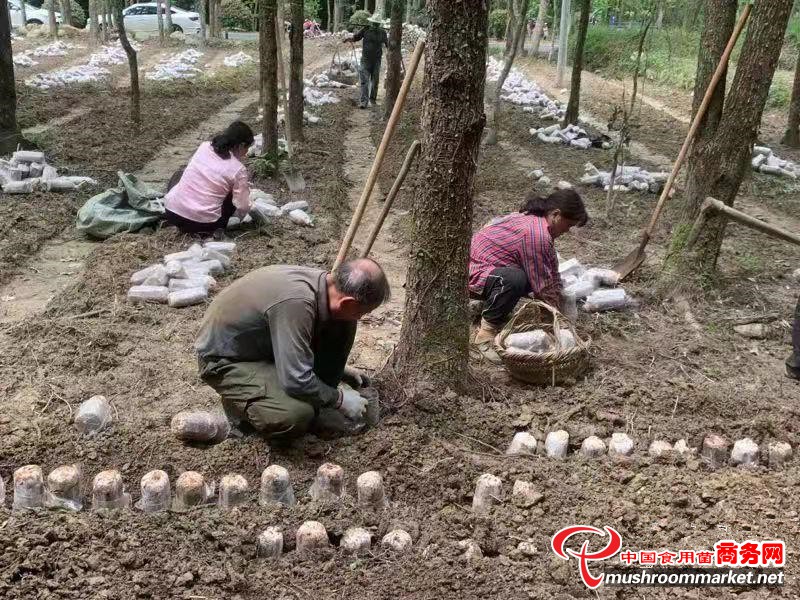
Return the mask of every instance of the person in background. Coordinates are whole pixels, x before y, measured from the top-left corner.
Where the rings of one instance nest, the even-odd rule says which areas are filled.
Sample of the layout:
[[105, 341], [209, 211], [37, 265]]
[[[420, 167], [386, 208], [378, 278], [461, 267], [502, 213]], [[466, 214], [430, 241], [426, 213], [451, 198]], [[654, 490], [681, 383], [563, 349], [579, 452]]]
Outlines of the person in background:
[[382, 56], [384, 46], [388, 48], [388, 36], [382, 25], [382, 21], [379, 16], [374, 15], [368, 19], [369, 25], [354, 35], [345, 37], [343, 41], [352, 43], [363, 40], [361, 61], [359, 74], [360, 78], [361, 94], [359, 108], [367, 108], [368, 104], [376, 105]]
[[165, 198], [165, 219], [184, 233], [197, 234], [212, 234], [216, 237], [222, 236], [230, 218], [235, 215], [241, 218], [251, 210], [248, 172], [242, 161], [255, 138], [250, 127], [241, 121], [235, 121], [209, 142], [203, 142], [194, 154], [185, 168], [177, 171], [170, 180]]
[[795, 310], [792, 334], [793, 351], [785, 361], [786, 371], [786, 375], [790, 378], [800, 380], [800, 297], [798, 299]]
[[471, 297], [484, 301], [481, 324], [473, 343], [479, 345], [493, 341], [521, 297], [529, 295], [559, 309], [561, 302], [561, 282], [554, 240], [576, 226], [584, 226], [588, 221], [588, 215], [580, 195], [572, 190], [559, 190], [544, 198], [532, 192], [527, 195], [520, 211], [494, 220], [474, 234], [471, 242], [469, 270], [469, 290]]

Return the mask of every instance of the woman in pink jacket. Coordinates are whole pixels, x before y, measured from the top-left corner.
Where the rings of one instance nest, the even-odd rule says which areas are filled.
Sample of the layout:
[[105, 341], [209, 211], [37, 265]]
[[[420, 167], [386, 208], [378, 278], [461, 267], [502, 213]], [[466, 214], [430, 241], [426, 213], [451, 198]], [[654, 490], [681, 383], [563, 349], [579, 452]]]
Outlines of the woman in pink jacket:
[[168, 191], [165, 198], [165, 219], [185, 233], [212, 233], [218, 236], [224, 231], [230, 218], [235, 215], [241, 218], [250, 211], [250, 192], [247, 169], [242, 162], [254, 140], [254, 135], [249, 126], [240, 121], [235, 121], [223, 132], [208, 142], [202, 143], [185, 168], [175, 173], [168, 184]]

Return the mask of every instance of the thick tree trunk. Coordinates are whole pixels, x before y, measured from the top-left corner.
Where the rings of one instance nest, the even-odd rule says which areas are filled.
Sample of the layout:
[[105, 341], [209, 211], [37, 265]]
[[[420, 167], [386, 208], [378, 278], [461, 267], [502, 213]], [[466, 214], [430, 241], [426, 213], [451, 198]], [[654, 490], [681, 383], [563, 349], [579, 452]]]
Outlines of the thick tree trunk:
[[7, 0], [0, 0], [0, 156], [8, 154], [16, 149], [20, 136], [16, 118], [16, 96], [11, 38], [11, 25], [9, 11], [9, 6]]
[[410, 22], [411, 18], [412, 11], [413, 5], [413, 0], [406, 0], [404, 19], [404, 22]]
[[172, 12], [171, 13], [172, 5], [171, 0], [165, 0], [164, 14], [165, 20], [165, 27], [167, 36], [171, 35], [173, 31]]
[[[724, 99], [715, 98], [714, 111], [706, 118], [703, 130], [699, 133], [689, 159], [690, 164], [678, 222], [673, 228], [672, 250], [668, 258], [664, 276], [668, 285], [680, 278], [684, 280], [691, 276], [706, 276], [713, 273], [724, 236], [725, 221], [720, 219], [711, 220], [700, 234], [690, 254], [682, 252], [689, 231], [706, 197], [711, 196], [732, 207], [742, 181], [750, 166], [752, 145], [755, 141], [771, 83], [778, 60], [793, 0], [774, 0], [767, 3], [757, 2], [754, 7], [730, 91]], [[698, 63], [698, 81], [695, 91], [695, 111], [698, 104], [698, 93], [705, 90], [711, 72], [718, 62], [720, 40], [713, 39], [710, 30], [719, 27], [728, 33], [714, 32], [720, 37], [729, 35], [737, 0], [709, 0], [706, 5], [706, 20]], [[724, 90], [725, 86], [722, 80], [717, 88]]]
[[559, 44], [558, 53], [557, 76], [557, 86], [563, 86], [567, 62], [567, 54], [570, 24], [570, 12], [571, 8], [570, 4], [570, 0], [562, 0], [561, 15], [559, 30]]
[[783, 144], [793, 147], [800, 147], [800, 48], [799, 48], [793, 88], [789, 109], [787, 128], [782, 140]]
[[215, 0], [215, 24], [216, 36], [221, 39], [222, 36], [222, 11], [221, 0]]
[[113, 25], [111, 14], [111, 0], [98, 0], [102, 3], [103, 19], [104, 24], [103, 31], [103, 39], [106, 44], [110, 41], [110, 35], [111, 29]]
[[[520, 47], [519, 40], [525, 31], [525, 21], [519, 18], [512, 43], [511, 51], [505, 56], [503, 68], [498, 79], [494, 90], [489, 108], [488, 121], [488, 129], [486, 140], [486, 145], [493, 145], [497, 143], [497, 135], [496, 116], [499, 109], [503, 86], [512, 67], [517, 54], [518, 48]], [[516, 8], [524, 12], [528, 12], [529, 0], [522, 0], [522, 4]]]
[[334, 23], [334, 0], [327, 0], [327, 14], [326, 29], [329, 33], [334, 31], [333, 27]]
[[48, 32], [50, 37], [57, 37], [57, 24], [55, 14], [55, 0], [51, 0], [48, 6], [48, 20], [49, 28]]
[[657, 29], [661, 30], [663, 26], [664, 10], [664, 6], [662, 1], [658, 6], [657, 13], [656, 21], [655, 25]]
[[588, 29], [589, 17], [591, 9], [591, 0], [581, 0], [581, 12], [576, 41], [575, 52], [571, 78], [571, 86], [569, 99], [563, 122], [562, 127], [572, 124], [577, 124], [579, 116], [580, 93], [584, 48], [587, 33]]
[[156, 10], [157, 18], [157, 22], [159, 38], [160, 43], [163, 44], [165, 39], [165, 35], [163, 13], [163, 4], [161, 0], [157, 0], [156, 4], [157, 4]]
[[208, 8], [208, 17], [209, 33], [209, 37], [216, 38], [218, 35], [216, 27], [217, 23], [216, 16], [216, 11], [217, 7], [216, 0], [207, 0]]
[[545, 22], [547, 17], [547, 13], [549, 0], [540, 0], [539, 10], [533, 33], [531, 54], [535, 57], [538, 56]]
[[338, 32], [345, 27], [344, 20], [344, 0], [334, 0], [334, 32]]
[[515, 2], [518, 0], [507, 0], [507, 14], [508, 12], [507, 24], [505, 34], [505, 40], [506, 42], [504, 54], [510, 54], [514, 37], [514, 33], [516, 29], [516, 9]]
[[[200, 34], [200, 45], [201, 47], [205, 46], [208, 35], [207, 16], [206, 17], [207, 4], [207, 0], [199, 0], [199, 8]], [[265, 0], [261, 0], [262, 3]]]
[[304, 140], [303, 122], [304, 100], [303, 94], [304, 90], [303, 76], [304, 58], [304, 40], [303, 33], [304, 11], [304, 0], [291, 0], [291, 14], [292, 32], [290, 36], [290, 71], [289, 94], [289, 106], [287, 121], [291, 137], [296, 142], [301, 144]]
[[99, 35], [98, 22], [96, 8], [96, 0], [89, 0], [88, 4], [89, 18], [90, 44], [95, 46], [98, 41], [98, 33]]
[[73, 26], [72, 18], [71, 5], [70, 0], [62, 0], [62, 24]]
[[403, 5], [403, 0], [391, 0], [390, 10], [391, 18], [389, 37], [389, 50], [387, 56], [387, 72], [385, 88], [386, 94], [384, 108], [384, 116], [387, 120], [392, 113], [402, 82], [402, 75], [401, 71], [402, 59], [401, 49], [402, 45]]
[[138, 76], [138, 66], [137, 53], [131, 45], [127, 37], [122, 12], [124, 4], [122, 0], [116, 0], [115, 5], [116, 23], [120, 42], [127, 56], [128, 60], [130, 75], [131, 115], [131, 119], [137, 126], [140, 122], [140, 92]]
[[276, 0], [262, 0], [262, 7], [260, 29], [260, 78], [263, 97], [263, 154], [277, 155], [278, 145], [277, 114], [278, 101], [277, 84], [277, 42], [275, 34], [275, 24], [277, 8]]
[[467, 268], [469, 245], [472, 232], [472, 196], [479, 144], [485, 120], [483, 112], [487, 31], [488, 3], [483, 0], [429, 0], [428, 7], [431, 23], [425, 59], [422, 124], [422, 147], [419, 169], [420, 181], [412, 207], [411, 253], [406, 281], [406, 306], [399, 342], [390, 363], [401, 380], [409, 383], [417, 379], [428, 379], [441, 386], [463, 389], [467, 373], [469, 326], [467, 288]]

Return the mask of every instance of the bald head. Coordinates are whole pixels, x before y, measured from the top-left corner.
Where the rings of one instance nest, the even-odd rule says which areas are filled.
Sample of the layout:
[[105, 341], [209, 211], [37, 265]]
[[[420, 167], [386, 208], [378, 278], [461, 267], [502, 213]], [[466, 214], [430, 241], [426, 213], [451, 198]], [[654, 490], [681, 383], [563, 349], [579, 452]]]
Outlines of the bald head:
[[335, 273], [335, 286], [338, 292], [345, 296], [352, 298], [365, 309], [372, 310], [389, 300], [391, 295], [389, 283], [381, 267], [374, 260], [363, 258], [342, 263]]

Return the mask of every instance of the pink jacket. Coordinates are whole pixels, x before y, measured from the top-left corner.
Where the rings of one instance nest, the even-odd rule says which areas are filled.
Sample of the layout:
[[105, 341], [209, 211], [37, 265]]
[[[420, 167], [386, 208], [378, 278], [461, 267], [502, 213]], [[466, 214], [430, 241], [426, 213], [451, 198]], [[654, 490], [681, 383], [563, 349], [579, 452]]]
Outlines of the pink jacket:
[[250, 211], [251, 205], [249, 198], [250, 190], [246, 167], [232, 155], [227, 159], [221, 158], [213, 149], [210, 142], [204, 142], [193, 155], [178, 184], [169, 191], [165, 198], [165, 205], [168, 210], [182, 217], [198, 223], [211, 223], [220, 219], [222, 204], [227, 195], [232, 192], [232, 200], [236, 209], [236, 215], [240, 217]]

